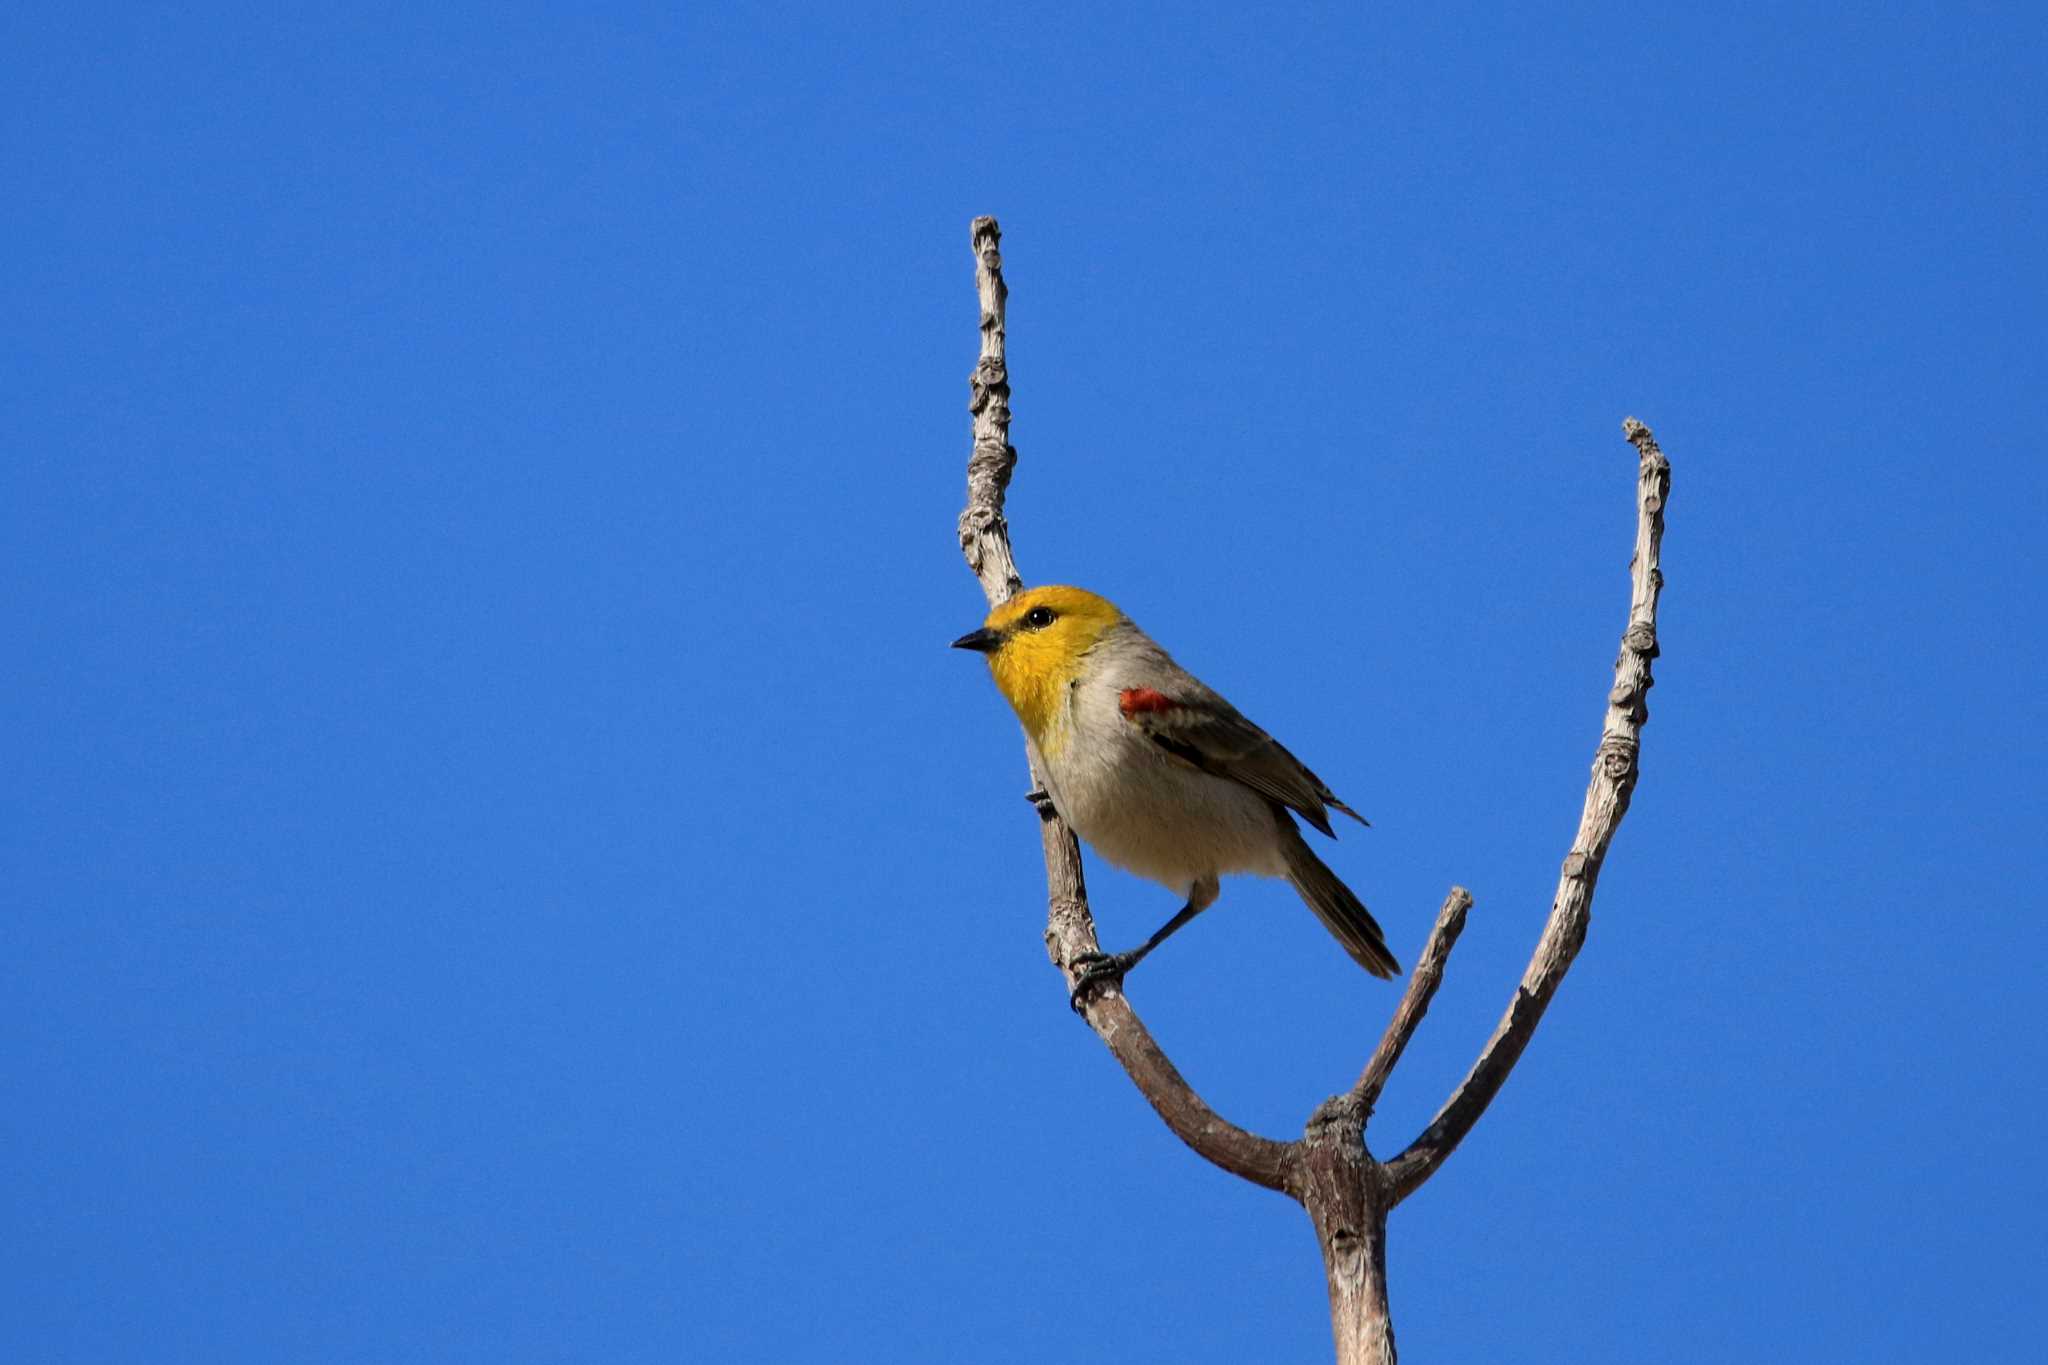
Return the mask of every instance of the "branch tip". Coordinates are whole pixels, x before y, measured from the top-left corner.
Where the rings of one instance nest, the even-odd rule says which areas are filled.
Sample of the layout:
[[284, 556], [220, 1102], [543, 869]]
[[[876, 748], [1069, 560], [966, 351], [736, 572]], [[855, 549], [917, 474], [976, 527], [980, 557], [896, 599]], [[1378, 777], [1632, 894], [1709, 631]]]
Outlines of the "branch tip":
[[1347, 1098], [1356, 1104], [1361, 1115], [1368, 1117], [1390, 1074], [1418, 1027], [1441, 982], [1451, 949], [1461, 934], [1473, 899], [1463, 887], [1454, 885], [1444, 901], [1422, 952], [1418, 957], [1407, 986], [1380, 1041]]

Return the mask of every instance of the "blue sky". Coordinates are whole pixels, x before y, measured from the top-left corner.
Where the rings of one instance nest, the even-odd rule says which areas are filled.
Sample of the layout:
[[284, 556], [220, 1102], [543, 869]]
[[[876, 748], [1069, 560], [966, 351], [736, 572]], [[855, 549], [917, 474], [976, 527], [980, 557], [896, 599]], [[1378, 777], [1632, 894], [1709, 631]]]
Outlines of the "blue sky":
[[[1633, 471], [1621, 417], [1650, 421], [1675, 463], [1660, 662], [1638, 796], [1603, 875], [1589, 945], [1522, 1065], [1474, 1137], [1392, 1223], [1395, 1324], [1410, 1358], [1610, 1361], [2028, 1359], [2042, 1243], [2042, 554], [2047, 20], [2038, 6], [1490, 8], [482, 8], [23, 7], [0, 22], [7, 85], [0, 620], [8, 644], [0, 1147], [7, 1153], [0, 1343], [22, 1362], [1327, 1359], [1322, 1277], [1305, 1217], [1180, 1149], [1074, 1017], [1040, 947], [1044, 893], [1017, 729], [975, 660], [944, 648], [982, 609], [955, 547], [975, 338], [968, 219], [992, 211], [1005, 225], [1019, 470], [1010, 509], [1025, 575], [1101, 589], [1373, 819], [1324, 851], [1410, 959], [1452, 881], [1478, 898], [1449, 980], [1375, 1119], [1376, 1151], [1403, 1146], [1468, 1066], [1527, 958], [1575, 823], [1625, 605]], [[1133, 980], [1132, 997], [1188, 1077], [1237, 1122], [1282, 1137], [1358, 1070], [1396, 994], [1356, 971], [1280, 884], [1241, 882]], [[1133, 944], [1175, 907], [1165, 891], [1089, 865], [1105, 941]]]

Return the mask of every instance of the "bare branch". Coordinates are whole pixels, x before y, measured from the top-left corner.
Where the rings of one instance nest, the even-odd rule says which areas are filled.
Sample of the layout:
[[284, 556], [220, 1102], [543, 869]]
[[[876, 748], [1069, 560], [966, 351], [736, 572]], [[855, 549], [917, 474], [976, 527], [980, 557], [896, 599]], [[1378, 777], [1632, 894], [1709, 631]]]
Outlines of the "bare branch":
[[[1449, 893], [1393, 1017], [1353, 1088], [1319, 1105], [1296, 1143], [1279, 1143], [1234, 1126], [1212, 1111], [1165, 1056], [1114, 981], [1101, 982], [1084, 998], [1084, 1016], [1169, 1128], [1197, 1153], [1228, 1172], [1292, 1196], [1309, 1212], [1323, 1250], [1339, 1365], [1394, 1365], [1394, 1344], [1384, 1283], [1387, 1211], [1427, 1180], [1476, 1123], [1511, 1071], [1585, 938], [1597, 874], [1634, 789], [1656, 638], [1660, 546], [1670, 471], [1649, 430], [1631, 418], [1623, 426], [1639, 454], [1638, 522], [1630, 613], [1582, 817], [1546, 926], [1513, 1000], [1469, 1074], [1421, 1135], [1391, 1162], [1379, 1163], [1365, 1150], [1365, 1126], [1378, 1097], [1433, 999], [1473, 901], [1461, 887]], [[981, 309], [981, 347], [972, 385], [973, 439], [966, 506], [957, 527], [963, 553], [993, 606], [1021, 590], [1003, 505], [1017, 456], [1010, 444], [1004, 286], [996, 221], [984, 216], [971, 225]], [[1045, 943], [1071, 990], [1078, 982], [1073, 963], [1098, 949], [1075, 836], [1049, 806], [1040, 812], [1049, 901]], [[1042, 789], [1042, 763], [1026, 743], [1034, 784]]]
[[1394, 1015], [1352, 1092], [1361, 1116], [1369, 1117], [1391, 1072], [1420, 1023], [1439, 986], [1451, 950], [1462, 931], [1473, 898], [1463, 887], [1453, 887], [1441, 908], [1426, 945], [1415, 966], [1408, 985]]
[[[973, 444], [969, 462], [967, 502], [957, 524], [962, 552], [993, 606], [1022, 588], [1010, 545], [1003, 504], [1017, 454], [1008, 441], [1009, 418], [1005, 312], [1007, 293], [999, 250], [1000, 230], [994, 217], [975, 218], [970, 228], [981, 309], [979, 361], [970, 381]], [[1229, 1123], [1211, 1110], [1161, 1051], [1119, 989], [1105, 985], [1090, 992], [1084, 1015], [1170, 1129], [1197, 1153], [1223, 1169], [1271, 1189], [1284, 1190], [1287, 1145], [1256, 1135]], [[1046, 941], [1050, 957], [1066, 977], [1070, 991], [1078, 981], [1071, 964], [1082, 955], [1099, 951], [1075, 837], [1058, 815], [1048, 813], [1040, 824], [1050, 897]], [[1044, 789], [1038, 755], [1028, 754], [1034, 789]]]
[[1671, 470], [1649, 429], [1631, 417], [1622, 424], [1639, 457], [1638, 516], [1630, 610], [1579, 828], [1563, 867], [1550, 915], [1514, 998], [1469, 1074], [1420, 1136], [1386, 1166], [1395, 1203], [1405, 1198], [1431, 1176], [1471, 1129], [1505, 1081], [1585, 939], [1597, 876], [1613, 836], [1627, 808], [1638, 776], [1641, 729], [1647, 718], [1646, 694], [1653, 683], [1651, 664], [1657, 655], [1656, 612], [1662, 580], [1659, 559]]
[[1384, 1169], [1366, 1153], [1363, 1141], [1363, 1111], [1351, 1093], [1327, 1099], [1310, 1117], [1290, 1167], [1292, 1183], [1315, 1227], [1324, 1262], [1337, 1365], [1395, 1365], [1396, 1353], [1387, 1296], [1386, 1271], [1386, 1223], [1391, 1200]]
[[1004, 511], [1005, 494], [1016, 462], [1016, 451], [1008, 442], [1010, 392], [1006, 362], [1006, 288], [999, 249], [1001, 231], [994, 217], [982, 216], [971, 222], [971, 240], [976, 259], [976, 280], [980, 303], [980, 349], [976, 370], [970, 378], [973, 442], [969, 461], [967, 502], [958, 522], [959, 541], [969, 566], [980, 580], [991, 606], [1005, 600], [1023, 587], [1012, 557]]
[[1221, 1168], [1268, 1189], [1291, 1194], [1287, 1175], [1291, 1145], [1251, 1133], [1216, 1115], [1184, 1079], [1151, 1036], [1123, 996], [1099, 989], [1086, 1017], [1170, 1130], [1194, 1151]]

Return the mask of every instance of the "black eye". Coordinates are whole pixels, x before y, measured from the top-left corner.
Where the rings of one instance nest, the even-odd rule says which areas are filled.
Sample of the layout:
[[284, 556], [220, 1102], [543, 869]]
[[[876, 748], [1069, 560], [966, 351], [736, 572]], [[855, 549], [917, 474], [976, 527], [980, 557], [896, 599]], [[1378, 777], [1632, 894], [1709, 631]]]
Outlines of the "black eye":
[[1026, 626], [1032, 629], [1042, 629], [1050, 625], [1055, 619], [1055, 613], [1050, 609], [1044, 606], [1038, 606], [1029, 611], [1023, 619]]

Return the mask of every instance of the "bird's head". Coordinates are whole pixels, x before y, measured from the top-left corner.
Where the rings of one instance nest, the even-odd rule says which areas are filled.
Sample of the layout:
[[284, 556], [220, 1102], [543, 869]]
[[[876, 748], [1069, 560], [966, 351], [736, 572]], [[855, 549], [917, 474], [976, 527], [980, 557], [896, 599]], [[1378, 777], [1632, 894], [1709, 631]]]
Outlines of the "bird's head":
[[952, 642], [954, 647], [978, 651], [986, 655], [992, 676], [1035, 741], [1043, 742], [1063, 691], [1079, 671], [1088, 652], [1109, 632], [1126, 621], [1117, 606], [1091, 592], [1068, 586], [1047, 586], [1024, 590], [991, 610], [982, 627]]

